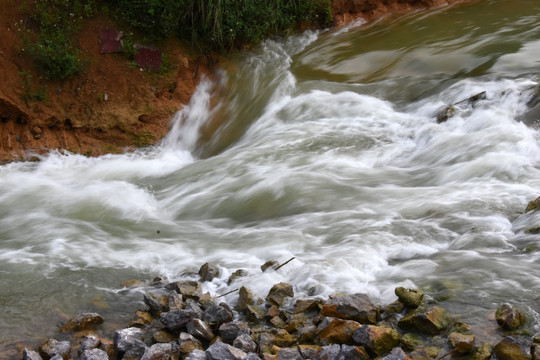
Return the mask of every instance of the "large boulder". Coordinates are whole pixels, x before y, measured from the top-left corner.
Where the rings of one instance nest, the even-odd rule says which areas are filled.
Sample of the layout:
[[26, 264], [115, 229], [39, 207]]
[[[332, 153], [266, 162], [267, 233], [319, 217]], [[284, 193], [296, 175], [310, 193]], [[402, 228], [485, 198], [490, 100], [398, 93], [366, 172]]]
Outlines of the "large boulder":
[[398, 325], [401, 328], [407, 330], [412, 330], [423, 333], [432, 334], [438, 334], [444, 331], [450, 324], [450, 317], [447, 311], [440, 307], [435, 306], [424, 309], [419, 308], [399, 320]]
[[323, 316], [334, 317], [347, 320], [353, 320], [365, 324], [376, 324], [378, 313], [378, 308], [372, 304], [369, 298], [364, 294], [352, 294], [354, 295], [336, 296], [331, 297], [329, 301], [322, 306], [321, 313]]
[[369, 353], [378, 356], [382, 355], [390, 351], [400, 343], [400, 334], [394, 329], [384, 327], [371, 325], [363, 325], [354, 331], [353, 338], [356, 344], [364, 346]]

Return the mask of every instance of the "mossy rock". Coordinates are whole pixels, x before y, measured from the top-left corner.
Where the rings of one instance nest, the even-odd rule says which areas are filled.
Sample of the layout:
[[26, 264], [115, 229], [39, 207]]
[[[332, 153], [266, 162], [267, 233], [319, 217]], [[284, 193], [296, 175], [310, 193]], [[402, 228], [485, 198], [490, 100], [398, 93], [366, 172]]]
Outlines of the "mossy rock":
[[450, 324], [450, 317], [448, 312], [444, 309], [436, 306], [425, 309], [419, 308], [399, 320], [398, 326], [403, 329], [416, 331], [421, 333], [434, 334], [441, 334]]
[[416, 289], [408, 289], [403, 287], [399, 287], [395, 289], [395, 293], [398, 297], [400, 302], [411, 308], [418, 308], [422, 301], [424, 296], [424, 292], [420, 290]]

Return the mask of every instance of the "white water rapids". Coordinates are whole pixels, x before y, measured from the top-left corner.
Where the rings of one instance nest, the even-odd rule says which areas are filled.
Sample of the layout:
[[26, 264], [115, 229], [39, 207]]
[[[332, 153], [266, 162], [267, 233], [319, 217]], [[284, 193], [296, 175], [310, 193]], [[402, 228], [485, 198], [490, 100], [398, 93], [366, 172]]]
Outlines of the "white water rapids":
[[[357, 27], [302, 35], [283, 40], [273, 40], [227, 64], [215, 84], [204, 80], [189, 104], [175, 117], [171, 132], [162, 144], [133, 153], [95, 158], [54, 152], [37, 162], [19, 162], [0, 166], [0, 306], [0, 347], [54, 333], [63, 313], [72, 316], [82, 311], [115, 312], [125, 321], [141, 302], [142, 294], [124, 289], [121, 283], [132, 278], [148, 280], [160, 274], [170, 280], [191, 277], [205, 261], [218, 265], [222, 277], [204, 285], [214, 296], [245, 285], [263, 298], [272, 285], [281, 281], [292, 283], [297, 297], [326, 297], [335, 292], [366, 293], [379, 303], [393, 302], [395, 286], [418, 287], [473, 325], [481, 326], [497, 306], [508, 301], [527, 313], [529, 331], [540, 332], [540, 240], [535, 227], [540, 226], [540, 212], [523, 213], [528, 202], [540, 195], [540, 130], [521, 121], [540, 79], [540, 6], [536, 0], [495, 0], [424, 13], [367, 28]], [[439, 108], [484, 91], [487, 97], [473, 105], [460, 103], [456, 116], [438, 125], [434, 115]], [[208, 119], [218, 117], [224, 125], [207, 145], [199, 144], [199, 129]], [[296, 258], [278, 271], [261, 273], [260, 266], [269, 259], [284, 262]], [[250, 273], [227, 286], [229, 274], [242, 267]], [[225, 300], [234, 302], [238, 294], [232, 293]], [[220, 102], [211, 108], [212, 95]]]

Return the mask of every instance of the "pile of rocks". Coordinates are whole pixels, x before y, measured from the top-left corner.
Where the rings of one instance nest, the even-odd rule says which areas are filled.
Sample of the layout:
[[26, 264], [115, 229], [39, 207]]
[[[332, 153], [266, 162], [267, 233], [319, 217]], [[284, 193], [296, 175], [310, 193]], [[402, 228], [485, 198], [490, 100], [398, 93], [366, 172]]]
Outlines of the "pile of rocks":
[[[112, 340], [97, 336], [92, 330], [104, 322], [100, 315], [92, 313], [81, 314], [70, 320], [60, 331], [67, 332], [87, 330], [84, 338], [74, 336], [72, 342], [50, 339], [39, 347], [38, 352], [24, 349], [23, 360], [59, 360], [63, 359], [100, 360], [116, 359], [131, 360], [166, 360], [187, 359], [191, 360], [262, 359], [382, 359], [386, 360], [413, 359], [469, 358], [478, 360], [497, 359], [540, 359], [540, 336], [506, 336], [494, 346], [477, 340], [467, 324], [453, 321], [452, 316], [444, 309], [425, 299], [422, 290], [399, 288], [395, 290], [398, 301], [383, 307], [375, 306], [365, 294], [340, 295], [332, 296], [324, 301], [316, 299], [298, 299], [292, 307], [286, 306], [286, 299], [294, 297], [293, 285], [281, 282], [273, 286], [264, 300], [258, 298], [246, 287], [239, 288], [235, 309], [202, 291], [202, 282], [211, 280], [220, 273], [216, 267], [206, 264], [199, 271], [200, 281], [180, 281], [167, 283], [160, 279], [155, 280], [143, 296], [147, 309], [136, 312], [128, 327], [116, 331]], [[501, 330], [512, 330], [523, 326], [526, 320], [523, 314], [506, 303], [497, 310], [496, 318]], [[240, 271], [232, 275], [237, 277], [245, 274]]]

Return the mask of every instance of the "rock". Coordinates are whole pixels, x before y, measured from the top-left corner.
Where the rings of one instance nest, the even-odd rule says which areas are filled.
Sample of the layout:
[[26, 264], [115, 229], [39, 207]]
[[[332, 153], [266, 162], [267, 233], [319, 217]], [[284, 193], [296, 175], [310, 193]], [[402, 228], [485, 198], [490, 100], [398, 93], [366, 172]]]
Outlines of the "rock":
[[425, 348], [419, 348], [409, 353], [409, 358], [413, 360], [430, 360], [437, 357], [433, 357], [427, 352]]
[[414, 330], [420, 332], [431, 334], [436, 334], [440, 333], [448, 327], [450, 323], [450, 319], [447, 311], [437, 306], [424, 309], [417, 309], [406, 316], [399, 320], [398, 325], [400, 328], [408, 330]]
[[220, 272], [218, 268], [214, 265], [207, 263], [205, 263], [200, 269], [198, 273], [200, 277], [200, 281], [204, 282], [208, 281], [212, 281], [215, 278], [220, 276]]
[[83, 351], [79, 359], [82, 360], [109, 360], [109, 357], [106, 352], [100, 349], [94, 348], [96, 349], [91, 349]]
[[321, 300], [297, 300], [294, 307], [293, 314], [295, 314], [313, 311], [320, 311], [320, 307], [322, 307], [322, 303], [323, 304]]
[[177, 339], [177, 337], [170, 333], [164, 330], [158, 330], [154, 332], [152, 336], [153, 342], [158, 343], [167, 343], [178, 340]]
[[91, 350], [99, 347], [101, 343], [101, 341], [94, 335], [87, 335], [85, 337], [81, 343], [79, 350], [79, 355], [81, 354], [86, 350]]
[[304, 359], [313, 359], [316, 355], [319, 350], [320, 350], [320, 346], [310, 345], [298, 345], [297, 348], [299, 352]]
[[383, 319], [389, 318], [391, 316], [395, 314], [400, 314], [405, 308], [405, 304], [398, 300], [384, 307], [383, 307], [382, 311], [382, 315], [381, 315]]
[[363, 294], [353, 294], [355, 295], [339, 296], [334, 296], [322, 307], [321, 312], [322, 315], [330, 317], [336, 317], [341, 319], [358, 321], [356, 322], [367, 324], [372, 324], [376, 323], [378, 314], [378, 308], [373, 305], [367, 295]]
[[184, 304], [182, 295], [177, 293], [176, 291], [172, 291], [169, 295], [168, 300], [168, 307], [169, 311], [180, 310], [184, 308], [185, 304]]
[[401, 347], [406, 351], [412, 351], [422, 345], [422, 341], [417, 335], [409, 333], [407, 333], [401, 337]]
[[58, 355], [55, 355], [51, 358], [48, 360], [63, 360], [62, 356], [61, 356], [57, 354]]
[[474, 360], [488, 360], [491, 358], [493, 350], [492, 346], [486, 343], [482, 343], [479, 347], [475, 348], [472, 354], [471, 359]]
[[240, 270], [237, 270], [231, 274], [227, 282], [227, 285], [231, 285], [236, 279], [240, 277], [244, 277], [248, 275], [248, 273], [247, 271], [243, 269], [238, 269]]
[[187, 360], [206, 360], [208, 359], [205, 351], [199, 350], [194, 350], [184, 359]]
[[103, 54], [119, 52], [122, 52], [122, 45], [121, 40], [123, 36], [123, 32], [119, 31], [115, 29], [100, 29], [99, 34], [100, 32], [100, 41], [99, 39], [100, 52]]
[[178, 310], [161, 313], [160, 318], [161, 322], [164, 324], [167, 329], [173, 331], [180, 330], [186, 326], [189, 322], [195, 318], [199, 318], [200, 314], [198, 314], [192, 310], [188, 310], [182, 309], [184, 310]]
[[502, 327], [509, 330], [516, 329], [524, 325], [525, 321], [526, 321], [525, 317], [521, 312], [516, 309], [512, 308], [510, 304], [502, 304], [497, 310], [495, 316], [497, 323]]
[[530, 352], [533, 360], [540, 360], [540, 344], [534, 343], [531, 346]]
[[244, 333], [249, 334], [250, 330], [247, 323], [243, 322], [228, 322], [223, 324], [219, 328], [219, 333], [222, 338], [224, 342], [232, 344], [234, 340], [240, 335]]
[[[192, 299], [187, 299], [183, 310], [196, 312], [194, 313], [196, 314], [195, 318], [198, 318], [203, 319], [204, 317], [204, 311], [199, 302]], [[214, 304], [212, 303], [212, 305], [216, 305]]]
[[294, 348], [283, 348], [278, 351], [278, 360], [303, 360], [303, 358], [298, 350]]
[[342, 344], [341, 347], [341, 354], [343, 355], [343, 359], [346, 360], [366, 360], [371, 359], [369, 355], [363, 347], [354, 346], [350, 345]]
[[255, 352], [257, 347], [257, 345], [247, 333], [242, 333], [234, 340], [233, 345], [233, 346], [242, 350], [249, 353], [250, 352]]
[[453, 324], [452, 329], [450, 332], [455, 332], [464, 334], [468, 334], [471, 333], [471, 328], [468, 324], [461, 322], [457, 322]]
[[470, 352], [473, 346], [475, 339], [475, 335], [456, 333], [458, 332], [454, 332], [449, 335], [449, 341], [452, 346], [455, 350], [461, 354], [466, 354]]
[[285, 347], [290, 346], [293, 342], [294, 344], [295, 340], [292, 335], [287, 332], [287, 331], [283, 329], [279, 329], [275, 334], [274, 340], [274, 344], [280, 347]]
[[266, 298], [267, 301], [271, 304], [278, 306], [278, 307], [282, 305], [285, 297], [293, 297], [294, 293], [292, 285], [287, 283], [281, 282], [282, 283], [275, 284], [270, 290]]
[[272, 334], [267, 332], [263, 332], [259, 335], [258, 342], [261, 354], [262, 353], [268, 353], [271, 351], [273, 344], [274, 346], [275, 336]]
[[248, 355], [243, 351], [234, 347], [219, 341], [217, 341], [209, 347], [206, 351], [207, 359], [210, 360], [240, 360], [245, 358]]
[[313, 359], [316, 360], [341, 360], [343, 359], [343, 355], [341, 353], [341, 346], [337, 344], [331, 344], [333, 345], [323, 346], [315, 356]]
[[186, 325], [187, 332], [199, 339], [209, 341], [213, 339], [214, 335], [210, 326], [203, 321], [199, 319], [193, 319]]
[[317, 336], [318, 330], [316, 326], [312, 325], [307, 325], [309, 326], [300, 327], [298, 330], [298, 343], [301, 344], [310, 344], [314, 343]]
[[162, 289], [157, 289], [144, 293], [144, 302], [148, 305], [150, 313], [157, 315], [161, 314], [160, 313], [169, 311], [168, 302], [169, 304], [169, 297], [170, 293]]
[[369, 353], [379, 356], [390, 351], [399, 344], [400, 338], [400, 334], [394, 329], [371, 325], [364, 325], [356, 329], [352, 337], [357, 344], [364, 346]]
[[43, 360], [41, 356], [35, 351], [30, 350], [26, 348], [23, 351], [23, 360]]
[[175, 290], [179, 294], [181, 294], [183, 298], [189, 298], [197, 300], [202, 296], [202, 289], [201, 284], [195, 281], [178, 281], [180, 282], [170, 283], [165, 287], [169, 290]]
[[136, 311], [133, 318], [129, 323], [129, 327], [141, 327], [152, 323], [153, 319], [152, 315], [150, 313], [143, 311]]
[[64, 359], [68, 359], [70, 352], [70, 345], [69, 341], [58, 341], [54, 339], [49, 339], [43, 344], [39, 347], [39, 354], [45, 359], [50, 359], [56, 355], [60, 355]]
[[395, 347], [389, 354], [379, 359], [382, 360], [410, 360], [410, 359], [401, 348], [397, 347]]
[[276, 328], [281, 328], [281, 329], [286, 327], [287, 325], [284, 320], [283, 320], [278, 316], [274, 316], [276, 317], [271, 318], [269, 322]]
[[540, 197], [538, 197], [535, 199], [530, 201], [527, 206], [524, 212], [535, 211], [539, 209], [540, 209]]
[[497, 357], [498, 360], [531, 360], [532, 358], [530, 351], [530, 344], [525, 340], [513, 337], [506, 337], [498, 343], [494, 348], [494, 353]]
[[352, 342], [354, 332], [362, 325], [352, 320], [346, 320], [335, 318], [324, 325], [320, 326], [319, 330], [318, 335], [322, 343], [327, 344], [344, 344], [342, 343], [348, 344]]
[[248, 305], [253, 305], [254, 303], [254, 296], [251, 290], [250, 290], [244, 286], [242, 286], [239, 291], [238, 308], [238, 309], [242, 310], [246, 310]]
[[138, 356], [139, 358], [143, 355], [146, 350], [146, 346], [143, 341], [144, 337], [144, 332], [140, 329], [135, 327], [132, 327], [120, 330], [117, 330], [114, 335], [114, 346], [119, 357], [121, 358], [125, 356], [129, 358]]
[[193, 352], [195, 350], [204, 350], [204, 349], [200, 341], [190, 334], [188, 333], [183, 332], [181, 333], [180, 333], [178, 341], [179, 345], [179, 349], [180, 353], [184, 354], [188, 354]]
[[279, 265], [280, 264], [276, 261], [273, 261], [272, 260], [265, 262], [261, 267], [261, 269], [264, 273], [267, 269], [271, 268], [272, 269], [276, 269]]
[[242, 360], [261, 360], [261, 358], [257, 355], [254, 353], [248, 353], [246, 357]]
[[395, 289], [395, 293], [398, 297], [400, 302], [407, 306], [411, 308], [416, 308], [420, 305], [422, 301], [424, 296], [424, 292], [420, 290], [416, 289], [407, 289], [403, 287], [399, 287]]
[[233, 314], [231, 310], [223, 306], [219, 305], [215, 305], [207, 308], [204, 313], [204, 321], [211, 324], [221, 325], [221, 324], [232, 321], [233, 317]]
[[436, 115], [437, 123], [441, 123], [445, 122], [450, 118], [454, 116], [457, 112], [457, 110], [455, 106], [449, 105], [450, 106], [446, 106], [441, 109], [437, 111]]
[[178, 353], [179, 349], [177, 343], [158, 343], [160, 344], [155, 344], [148, 348], [140, 360], [178, 360]]
[[255, 305], [248, 305], [245, 311], [245, 313], [249, 321], [253, 323], [258, 323], [262, 321], [264, 321], [265, 315], [264, 310], [259, 307]]
[[95, 313], [82, 313], [70, 319], [60, 330], [66, 332], [73, 331], [77, 331], [85, 329], [91, 328], [104, 322], [103, 318], [99, 314]]

